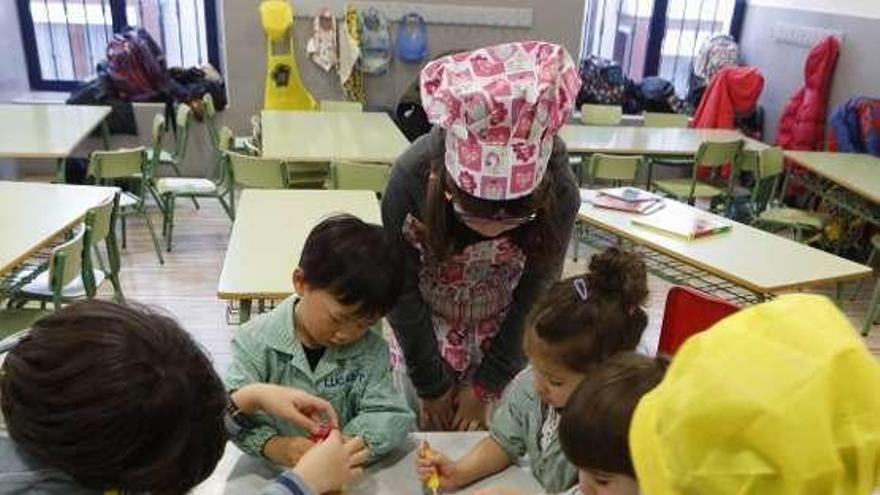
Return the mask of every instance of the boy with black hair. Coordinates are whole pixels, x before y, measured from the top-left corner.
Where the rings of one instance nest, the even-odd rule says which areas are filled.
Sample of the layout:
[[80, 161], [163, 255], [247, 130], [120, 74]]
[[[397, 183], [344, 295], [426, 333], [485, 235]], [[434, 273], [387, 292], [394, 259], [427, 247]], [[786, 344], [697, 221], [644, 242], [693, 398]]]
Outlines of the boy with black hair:
[[[324, 220], [312, 230], [305, 242], [299, 264], [292, 276], [296, 293], [270, 312], [253, 319], [236, 332], [233, 345], [234, 357], [227, 374], [227, 386], [231, 391], [254, 382], [264, 382], [296, 387], [326, 399], [335, 407], [344, 435], [362, 437], [369, 460], [374, 461], [402, 443], [414, 422], [414, 415], [393, 385], [388, 348], [378, 324], [380, 319], [395, 304], [401, 288], [401, 273], [393, 245], [386, 240], [383, 229], [350, 215], [341, 215]], [[264, 457], [278, 464], [292, 466], [314, 445], [307, 432], [302, 429], [263, 415], [257, 415], [253, 426], [234, 438], [239, 447], [250, 454]]]
[[[306, 417], [323, 414], [336, 424], [332, 408], [326, 402], [294, 389], [268, 384], [251, 384], [228, 396], [208, 357], [172, 318], [148, 309], [95, 300], [73, 304], [35, 323], [28, 334], [7, 354], [0, 371], [0, 403], [7, 430], [0, 429], [0, 494], [59, 494], [144, 493], [182, 495], [210, 476], [224, 451], [229, 430], [235, 430], [238, 417], [259, 411], [285, 418], [314, 430], [317, 425]], [[364, 456], [356, 454], [359, 438], [343, 444], [339, 432], [334, 432], [292, 471], [284, 473], [261, 493], [269, 495], [299, 495], [336, 489], [359, 473]]]

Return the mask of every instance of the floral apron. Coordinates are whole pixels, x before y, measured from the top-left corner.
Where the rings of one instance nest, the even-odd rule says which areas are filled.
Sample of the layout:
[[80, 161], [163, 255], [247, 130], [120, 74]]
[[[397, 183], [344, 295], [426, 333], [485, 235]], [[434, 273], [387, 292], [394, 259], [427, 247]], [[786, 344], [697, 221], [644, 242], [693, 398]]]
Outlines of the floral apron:
[[[522, 250], [506, 237], [481, 241], [466, 247], [462, 252], [441, 262], [428, 253], [423, 238], [423, 226], [410, 214], [403, 223], [403, 233], [408, 242], [419, 251], [422, 264], [419, 274], [419, 286], [423, 299], [432, 309], [432, 317], [438, 346], [442, 357], [456, 373], [459, 383], [470, 383], [473, 375], [482, 360], [483, 352], [497, 333], [505, 317], [515, 289], [522, 274], [526, 258]], [[392, 360], [396, 368], [402, 367], [403, 359], [398, 345], [395, 340], [392, 344]]]

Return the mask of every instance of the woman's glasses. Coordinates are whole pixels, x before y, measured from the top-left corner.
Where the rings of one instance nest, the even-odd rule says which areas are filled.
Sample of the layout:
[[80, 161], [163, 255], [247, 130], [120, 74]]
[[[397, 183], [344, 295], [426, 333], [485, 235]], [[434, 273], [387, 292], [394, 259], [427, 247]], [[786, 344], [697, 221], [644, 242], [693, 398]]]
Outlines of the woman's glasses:
[[511, 227], [518, 227], [530, 223], [536, 219], [537, 213], [532, 213], [528, 215], [515, 217], [504, 216], [486, 217], [475, 215], [464, 210], [456, 201], [452, 201], [453, 209], [460, 221], [475, 224], [486, 224], [493, 223], [500, 224]]

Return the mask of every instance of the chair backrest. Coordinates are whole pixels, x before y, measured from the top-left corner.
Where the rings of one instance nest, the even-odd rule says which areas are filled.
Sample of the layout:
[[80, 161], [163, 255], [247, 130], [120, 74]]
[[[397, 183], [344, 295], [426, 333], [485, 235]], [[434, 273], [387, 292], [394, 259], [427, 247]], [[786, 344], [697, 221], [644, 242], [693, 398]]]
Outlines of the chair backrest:
[[158, 113], [153, 117], [152, 132], [152, 138], [151, 143], [154, 153], [158, 153], [161, 148], [164, 137], [166, 126], [165, 128], [166, 123], [164, 115]]
[[222, 126], [217, 135], [217, 141], [216, 145], [218, 150], [223, 152], [227, 151], [231, 148], [233, 139], [234, 139], [234, 134], [230, 127], [226, 126]]
[[85, 219], [85, 225], [87, 229], [85, 243], [87, 247], [91, 247], [102, 241], [111, 233], [115, 216], [115, 210], [118, 203], [119, 193], [116, 193], [100, 204], [90, 209], [87, 213]]
[[667, 296], [658, 349], [658, 353], [670, 356], [674, 355], [680, 347], [690, 336], [706, 330], [722, 319], [738, 311], [740, 307], [731, 303], [688, 287], [672, 287]]
[[231, 174], [234, 185], [245, 188], [283, 189], [288, 187], [287, 172], [282, 161], [268, 159], [231, 152], [227, 152], [231, 169]]
[[50, 286], [57, 299], [60, 294], [62, 289], [82, 274], [82, 258], [83, 254], [85, 229], [82, 225], [71, 239], [56, 247], [52, 251], [49, 262], [49, 274]]
[[586, 125], [607, 126], [615, 126], [619, 125], [622, 115], [622, 110], [621, 106], [611, 105], [583, 104], [581, 108], [581, 117], [582, 123]]
[[685, 114], [650, 112], [646, 112], [644, 116], [644, 127], [663, 128], [685, 128], [689, 127], [690, 116]]
[[214, 104], [212, 95], [209, 93], [205, 93], [202, 98], [203, 104], [204, 121], [209, 137], [209, 139], [212, 145], [217, 150], [216, 144], [218, 141], [218, 130], [216, 124], [216, 108]]
[[332, 183], [334, 189], [351, 190], [366, 190], [373, 191], [379, 194], [384, 194], [390, 175], [391, 169], [390, 165], [353, 162], [335, 162], [331, 164], [332, 170]]
[[361, 102], [349, 101], [321, 100], [319, 104], [319, 110], [323, 112], [363, 112], [363, 106]]
[[744, 140], [734, 140], [736, 141], [718, 142], [706, 141], [702, 142], [698, 150], [694, 163], [700, 167], [716, 168], [728, 164], [732, 164], [736, 163], [737, 158], [744, 146]]
[[175, 116], [176, 134], [175, 149], [174, 154], [178, 161], [182, 163], [185, 158], [188, 147], [189, 131], [192, 119], [192, 111], [188, 104], [181, 103], [178, 104]]
[[594, 180], [598, 179], [602, 180], [635, 182], [643, 159], [641, 156], [622, 156], [598, 154], [591, 155], [589, 166], [589, 184], [592, 184]]
[[325, 189], [330, 181], [330, 164], [326, 162], [289, 162], [285, 164], [288, 178], [288, 187], [299, 189]]
[[91, 155], [87, 175], [96, 178], [99, 182], [110, 179], [131, 177], [137, 174], [145, 173], [146, 154], [143, 146], [132, 149], [109, 151], [95, 150]]

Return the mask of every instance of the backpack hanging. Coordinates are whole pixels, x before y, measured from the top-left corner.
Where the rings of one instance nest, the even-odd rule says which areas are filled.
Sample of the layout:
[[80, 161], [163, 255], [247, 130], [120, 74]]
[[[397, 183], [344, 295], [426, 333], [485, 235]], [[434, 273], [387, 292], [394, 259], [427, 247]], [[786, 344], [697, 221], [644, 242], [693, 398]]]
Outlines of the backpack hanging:
[[384, 74], [388, 69], [392, 55], [391, 35], [387, 21], [383, 14], [373, 6], [362, 13], [361, 22], [362, 31], [361, 36], [362, 72], [375, 75]]
[[163, 94], [167, 88], [168, 80], [165, 57], [163, 52], [149, 34], [142, 28], [126, 27], [120, 32], [114, 35], [106, 49], [107, 67], [107, 73], [118, 96], [122, 99], [128, 101], [144, 101], [161, 100]]
[[423, 17], [415, 13], [408, 13], [398, 22], [397, 38], [396, 43], [398, 56], [402, 61], [410, 63], [418, 63], [424, 60], [428, 54], [427, 31], [426, 23]]
[[309, 40], [307, 46], [307, 52], [311, 60], [326, 72], [330, 72], [337, 64], [338, 54], [336, 34], [336, 20], [334, 15], [328, 8], [323, 7], [316, 12], [313, 22], [313, 35]]

